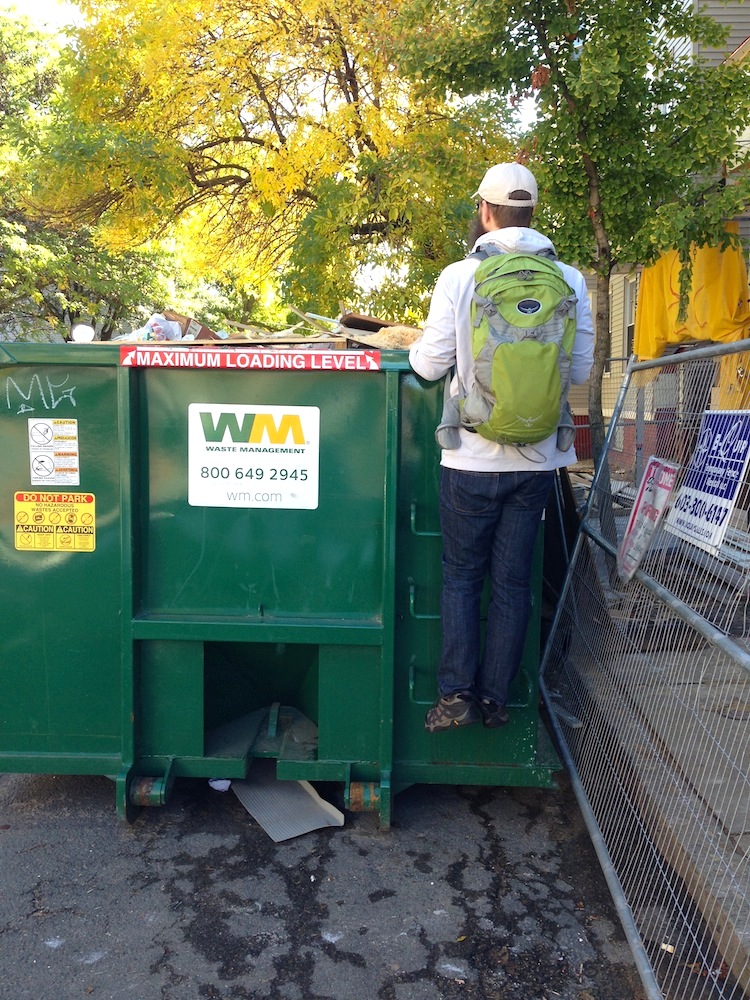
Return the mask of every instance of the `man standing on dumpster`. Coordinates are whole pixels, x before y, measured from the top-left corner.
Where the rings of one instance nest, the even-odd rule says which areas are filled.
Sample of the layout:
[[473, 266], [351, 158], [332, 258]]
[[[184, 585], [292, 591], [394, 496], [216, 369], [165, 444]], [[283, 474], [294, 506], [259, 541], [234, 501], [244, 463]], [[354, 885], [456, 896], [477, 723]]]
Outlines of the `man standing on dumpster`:
[[[502, 445], [461, 427], [455, 430], [454, 446], [441, 450], [440, 513], [443, 542], [442, 649], [438, 675], [439, 697], [424, 719], [429, 733], [482, 721], [485, 727], [495, 728], [508, 723], [508, 689], [520, 666], [531, 607], [530, 580], [534, 543], [556, 470], [577, 461], [573, 445], [560, 451], [556, 434], [533, 446], [533, 451]], [[445, 268], [437, 280], [422, 338], [410, 347], [410, 364], [417, 374], [431, 382], [457, 368], [450, 387], [451, 396], [459, 395], [458, 378], [467, 392], [475, 382], [470, 311], [478, 258], [470, 256]], [[476, 193], [477, 213], [471, 235], [474, 251], [486, 243], [495, 244], [502, 252], [555, 253], [551, 241], [529, 226], [539, 195], [533, 174], [519, 163], [502, 163], [489, 168]], [[591, 310], [584, 277], [576, 268], [555, 261], [576, 297], [576, 334], [572, 354], [571, 383], [585, 383], [593, 363], [593, 328]], [[485, 579], [489, 573], [491, 589], [483, 652], [480, 648], [480, 603]]]

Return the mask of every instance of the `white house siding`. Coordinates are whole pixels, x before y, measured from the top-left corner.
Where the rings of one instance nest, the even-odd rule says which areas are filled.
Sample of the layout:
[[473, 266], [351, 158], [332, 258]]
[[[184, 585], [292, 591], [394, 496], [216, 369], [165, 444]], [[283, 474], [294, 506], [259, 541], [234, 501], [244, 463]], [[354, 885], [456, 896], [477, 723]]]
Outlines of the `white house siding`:
[[610, 354], [612, 358], [624, 358], [625, 352], [624, 314], [625, 300], [625, 281], [622, 275], [613, 274], [610, 281], [610, 329], [611, 333], [610, 344]]
[[729, 28], [729, 35], [725, 44], [719, 49], [698, 45], [693, 46], [687, 38], [672, 39], [670, 43], [670, 47], [676, 59], [689, 59], [694, 55], [699, 55], [711, 65], [718, 65], [728, 55], [740, 46], [750, 35], [750, 4], [741, 2], [733, 2], [722, 3], [717, 0], [686, 0], [684, 7], [702, 12], [713, 18], [719, 23]]
[[[581, 417], [588, 414], [589, 406], [588, 400], [589, 388], [589, 383], [588, 382], [578, 385], [571, 385], [569, 390], [568, 399], [570, 405], [573, 412], [574, 416]], [[585, 276], [591, 309], [593, 317], [596, 313], [596, 275], [592, 272], [585, 272]]]
[[575, 416], [588, 413], [588, 404], [589, 382], [579, 385], [572, 385], [569, 390], [568, 399]]
[[696, 54], [708, 61], [712, 65], [718, 65], [729, 54], [739, 47], [750, 35], [750, 3], [722, 3], [711, 0], [711, 2], [693, 3], [694, 9], [702, 9], [705, 13], [730, 29], [729, 36], [724, 46], [720, 49], [713, 49], [696, 45]]
[[673, 39], [670, 44], [670, 48], [675, 59], [676, 60], [690, 60], [692, 53], [692, 44], [689, 39], [685, 38]]
[[627, 360], [632, 352], [632, 341], [629, 337], [629, 328], [634, 324], [636, 296], [640, 275], [640, 268], [628, 268], [627, 271], [614, 272], [610, 281], [610, 322], [611, 340], [610, 355], [612, 359], [611, 368], [612, 376], [620, 376], [624, 371]]

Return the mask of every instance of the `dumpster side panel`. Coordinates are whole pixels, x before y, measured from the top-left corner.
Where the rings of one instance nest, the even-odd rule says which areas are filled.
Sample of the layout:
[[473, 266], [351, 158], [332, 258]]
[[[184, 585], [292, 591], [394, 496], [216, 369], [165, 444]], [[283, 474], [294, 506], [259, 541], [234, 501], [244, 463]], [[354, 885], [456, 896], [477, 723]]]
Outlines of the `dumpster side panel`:
[[[434, 429], [439, 423], [443, 399], [442, 383], [429, 385], [409, 374], [401, 380], [401, 458], [400, 463], [396, 613], [394, 733], [394, 785], [416, 781], [539, 784], [550, 784], [549, 761], [539, 762], [538, 686], [542, 535], [540, 531], [532, 579], [533, 609], [520, 671], [509, 692], [510, 723], [501, 729], [484, 730], [482, 726], [470, 726], [430, 735], [424, 729], [424, 715], [437, 696], [437, 673], [441, 651], [440, 594], [442, 577], [439, 514], [439, 450], [434, 441]], [[485, 594], [483, 605], [485, 615], [489, 593]]]
[[381, 758], [380, 736], [383, 726], [390, 731], [391, 719], [384, 719], [380, 693], [383, 664], [382, 650], [377, 647], [330, 646], [321, 648], [321, 691], [319, 721], [319, 757], [326, 759], [376, 764]]
[[[78, 770], [73, 761], [62, 765], [60, 758], [79, 755], [80, 771], [88, 770], [86, 755], [119, 754], [121, 742], [121, 582], [118, 420], [116, 368], [21, 364], [0, 368], [0, 438], [4, 444], [0, 499], [0, 605], [4, 610], [3, 642], [0, 654], [0, 681], [4, 694], [0, 716], [0, 754], [48, 754], [42, 769], [53, 771], [56, 757], [61, 770]], [[82, 498], [86, 497], [96, 516], [89, 519]], [[52, 438], [68, 438], [68, 444], [52, 444]], [[38, 534], [22, 530], [35, 523]], [[71, 453], [68, 461], [59, 458], [66, 449]], [[62, 471], [66, 464], [79, 473]]]
[[[255, 712], [279, 703], [303, 713], [319, 730], [318, 758], [327, 761], [377, 760], [380, 753], [384, 599], [386, 380], [382, 374], [158, 371], [135, 371], [139, 386], [138, 434], [141, 446], [136, 467], [141, 558], [136, 593], [136, 618], [155, 640], [140, 643], [139, 761], [145, 770], [154, 770], [154, 761], [180, 756], [183, 773], [202, 765], [190, 763], [216, 742], [213, 734], [246, 718], [251, 730]], [[314, 506], [297, 509], [287, 491], [292, 473], [311, 475], [319, 474]], [[301, 440], [295, 432], [294, 416], [314, 410], [319, 420], [319, 440]], [[211, 479], [208, 501], [190, 502], [196, 479]], [[344, 638], [347, 628], [366, 631], [351, 647]], [[203, 641], [181, 641], [182, 624]], [[231, 626], [235, 641], [222, 641], [224, 626]], [[175, 697], [186, 719], [174, 719]], [[295, 488], [302, 494], [309, 480], [297, 480]], [[326, 641], [331, 628], [340, 630], [335, 641]], [[195, 466], [195, 450], [208, 457]]]
[[[255, 372], [169, 372], [143, 372], [141, 511], [147, 530], [141, 600], [145, 612], [240, 615], [248, 618], [382, 616], [381, 573], [384, 415], [382, 375], [366, 375]], [[188, 413], [189, 404], [234, 407], [234, 428], [243, 427], [241, 404], [269, 409], [316, 408], [320, 415], [320, 443], [295, 466], [281, 453], [275, 469], [264, 453], [263, 479], [248, 478], [260, 465], [257, 452], [214, 452], [204, 475], [218, 479], [226, 497], [221, 507], [191, 506], [187, 503]], [[319, 461], [319, 493], [316, 509], [273, 508], [282, 475], [305, 474], [311, 457]], [[264, 434], [250, 446], [270, 450], [295, 443]], [[244, 441], [234, 441], [231, 426], [216, 447], [243, 449]], [[254, 507], [247, 498], [262, 497]]]
[[139, 657], [140, 669], [139, 702], [137, 710], [137, 726], [138, 744], [142, 757], [159, 756], [202, 756], [204, 749], [204, 726], [203, 681], [204, 663], [203, 644], [199, 642], [173, 641], [141, 643]]

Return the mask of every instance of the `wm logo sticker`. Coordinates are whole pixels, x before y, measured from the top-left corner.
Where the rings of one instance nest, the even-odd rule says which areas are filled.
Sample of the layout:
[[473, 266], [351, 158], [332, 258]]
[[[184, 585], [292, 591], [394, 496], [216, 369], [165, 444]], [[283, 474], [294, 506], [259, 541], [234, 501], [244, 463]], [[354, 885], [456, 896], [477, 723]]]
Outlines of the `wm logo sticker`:
[[256, 444], [266, 442], [274, 445], [291, 444], [304, 445], [306, 440], [300, 415], [285, 413], [276, 417], [270, 413], [244, 413], [240, 421], [238, 414], [222, 412], [215, 417], [211, 412], [200, 412], [201, 425], [206, 442], [223, 442], [228, 431], [232, 442]]

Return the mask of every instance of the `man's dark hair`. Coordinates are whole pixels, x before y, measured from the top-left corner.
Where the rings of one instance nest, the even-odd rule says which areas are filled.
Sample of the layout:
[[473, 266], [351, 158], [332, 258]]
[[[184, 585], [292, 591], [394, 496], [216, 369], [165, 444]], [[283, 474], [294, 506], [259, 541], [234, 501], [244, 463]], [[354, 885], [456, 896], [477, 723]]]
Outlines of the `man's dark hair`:
[[[488, 204], [490, 209], [490, 214], [497, 229], [509, 227], [529, 227], [533, 213], [533, 206], [525, 207]], [[532, 200], [528, 192], [519, 190], [510, 193], [510, 197], [516, 200]]]

